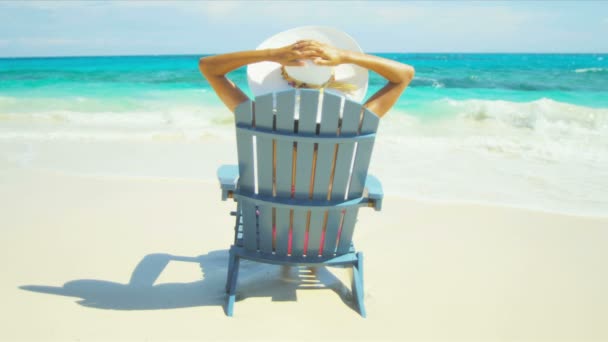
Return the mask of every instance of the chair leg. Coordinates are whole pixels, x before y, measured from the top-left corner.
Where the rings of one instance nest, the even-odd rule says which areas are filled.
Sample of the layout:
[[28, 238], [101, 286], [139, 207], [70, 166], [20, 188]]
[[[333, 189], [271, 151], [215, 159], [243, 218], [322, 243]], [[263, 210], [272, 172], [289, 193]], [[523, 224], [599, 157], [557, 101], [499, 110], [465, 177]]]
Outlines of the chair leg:
[[228, 288], [228, 295], [226, 309], [226, 315], [232, 318], [236, 294], [236, 288], [239, 268], [240, 258], [237, 256], [230, 257], [235, 259], [232, 265], [229, 269], [229, 278], [230, 282]]
[[353, 276], [352, 291], [361, 316], [364, 318], [366, 317], [366, 312], [364, 302], [364, 293], [363, 270], [363, 255], [360, 251], [357, 254], [357, 261], [355, 265], [353, 265]]
[[225, 286], [225, 292], [228, 293], [230, 288], [231, 281], [232, 275], [232, 271], [235, 261], [235, 255], [230, 250], [229, 254], [228, 269], [227, 274], [227, 278]]

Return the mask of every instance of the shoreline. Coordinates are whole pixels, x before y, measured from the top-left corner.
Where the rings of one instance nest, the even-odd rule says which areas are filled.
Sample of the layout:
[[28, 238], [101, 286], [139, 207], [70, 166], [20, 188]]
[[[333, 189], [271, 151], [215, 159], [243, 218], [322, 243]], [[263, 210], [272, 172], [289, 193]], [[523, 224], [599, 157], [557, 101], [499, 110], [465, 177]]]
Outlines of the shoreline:
[[[552, 184], [563, 179], [570, 181], [567, 174], [558, 174], [554, 171], [550, 178], [535, 177], [530, 170], [515, 171], [523, 174], [496, 174], [503, 165], [512, 168], [516, 166], [499, 160], [485, 159], [480, 155], [458, 152], [435, 151], [435, 156], [421, 158], [415, 147], [395, 145], [392, 139], [379, 135], [369, 171], [382, 181], [385, 194], [403, 199], [441, 204], [465, 204], [494, 206], [583, 217], [608, 217], [608, 201], [602, 199], [602, 189], [606, 186], [599, 175], [591, 179], [594, 183], [585, 184], [585, 189], [592, 185], [596, 188], [588, 196], [597, 196], [596, 202], [591, 201], [593, 197], [582, 197], [562, 198], [564, 190], [555, 191]], [[0, 149], [0, 170], [49, 170], [74, 175], [111, 178], [184, 180], [205, 181], [213, 185], [216, 181], [216, 169], [223, 164], [236, 164], [236, 145], [228, 130], [212, 136], [202, 136], [197, 140], [179, 139], [173, 137], [139, 140], [96, 141], [55, 139], [34, 141], [29, 139], [4, 139]], [[549, 166], [538, 165], [539, 170], [551, 170]], [[449, 170], [441, 171], [441, 165], [449, 165]], [[399, 154], [399, 159], [395, 161], [394, 154]], [[401, 166], [397, 168], [391, 166], [396, 163]], [[569, 171], [571, 178], [575, 171]], [[401, 169], [407, 170], [405, 175]], [[583, 194], [582, 189], [577, 192]]]

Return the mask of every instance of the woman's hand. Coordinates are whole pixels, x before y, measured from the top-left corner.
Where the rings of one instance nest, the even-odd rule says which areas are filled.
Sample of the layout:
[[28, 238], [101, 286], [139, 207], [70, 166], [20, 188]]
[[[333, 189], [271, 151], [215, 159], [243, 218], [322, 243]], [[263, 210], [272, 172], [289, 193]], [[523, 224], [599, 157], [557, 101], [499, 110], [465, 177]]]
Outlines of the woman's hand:
[[303, 41], [299, 41], [298, 43], [301, 48], [306, 55], [312, 57], [308, 59], [311, 59], [316, 65], [331, 66], [335, 66], [340, 64], [345, 63], [345, 51], [337, 48], [317, 41], [311, 40], [305, 40]]
[[301, 66], [305, 65], [304, 59], [310, 59], [314, 56], [312, 50], [304, 49], [303, 41], [299, 41], [293, 44], [279, 48], [271, 49], [269, 51], [270, 56], [270, 60], [279, 63], [284, 66]]
[[271, 60], [272, 60], [285, 66], [301, 66], [305, 65], [304, 60], [310, 60], [317, 65], [330, 66], [338, 65], [344, 63], [345, 55], [344, 51], [332, 46], [311, 40], [302, 40], [293, 44], [280, 48], [272, 49], [270, 50]]

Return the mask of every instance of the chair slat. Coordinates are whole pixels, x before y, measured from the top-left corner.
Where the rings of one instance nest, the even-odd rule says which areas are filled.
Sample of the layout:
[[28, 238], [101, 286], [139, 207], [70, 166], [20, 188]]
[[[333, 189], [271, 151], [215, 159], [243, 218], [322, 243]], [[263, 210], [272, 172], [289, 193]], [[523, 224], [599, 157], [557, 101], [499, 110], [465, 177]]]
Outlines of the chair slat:
[[293, 143], [277, 141], [276, 144], [276, 157], [277, 161], [276, 172], [276, 184], [277, 196], [284, 198], [289, 198], [291, 195], [292, 175], [293, 147]]
[[366, 176], [367, 178], [368, 169], [371, 157], [371, 153], [373, 148], [373, 141], [363, 141], [358, 143], [355, 161], [354, 163], [351, 181], [348, 195], [348, 199], [356, 198], [361, 196], [364, 189]]
[[354, 226], [356, 221], [358, 210], [357, 206], [346, 210], [344, 217], [337, 250], [337, 254], [343, 254], [349, 251], [352, 240], [352, 236], [354, 231]]
[[272, 231], [272, 206], [268, 205], [258, 206], [259, 217], [258, 218], [259, 244], [259, 248], [262, 252], [271, 253], [272, 251], [272, 238], [273, 240]]
[[273, 139], [262, 136], [257, 136], [256, 142], [257, 154], [257, 166], [258, 170], [257, 174], [258, 178], [258, 193], [262, 195], [272, 196], [273, 192], [273, 148], [272, 150]]
[[300, 92], [300, 103], [299, 128], [299, 132], [314, 133], [316, 130], [319, 94], [319, 92], [314, 90], [306, 89], [302, 89]]
[[331, 196], [332, 200], [337, 200], [344, 199], [346, 192], [347, 186], [349, 179], [349, 174], [351, 162], [355, 147], [355, 143], [343, 143], [338, 145], [338, 153], [336, 161], [335, 173]]
[[243, 201], [242, 205], [243, 227], [243, 239], [245, 248], [250, 251], [257, 251], [258, 246], [257, 245], [258, 238], [257, 225], [256, 208], [254, 203], [249, 201]]
[[300, 142], [297, 146], [296, 178], [295, 183], [295, 199], [305, 199], [309, 198], [313, 159], [314, 155], [314, 143], [304, 142]]
[[[237, 131], [237, 150], [239, 161], [239, 186], [241, 191], [253, 193], [255, 184], [254, 175], [253, 146], [252, 135], [246, 132], [241, 131]], [[238, 106], [235, 112], [235, 119], [236, 123], [250, 127], [252, 126], [253, 114], [252, 101], [247, 101]]]
[[334, 153], [336, 144], [326, 143], [318, 143], [318, 148], [314, 184], [313, 199], [318, 200], [327, 200], [327, 196], [328, 192], [334, 157]]
[[[318, 149], [313, 198], [319, 200], [327, 200], [332, 171], [332, 166], [335, 165], [334, 161], [336, 144], [326, 144], [322, 142], [318, 144]], [[324, 93], [323, 99], [322, 112], [320, 127], [320, 134], [324, 136], [337, 136], [340, 112], [341, 98], [333, 94]]]
[[[284, 141], [277, 141], [276, 146], [277, 151], [276, 156], [277, 160], [276, 179], [277, 196], [287, 198], [291, 197], [292, 173], [293, 149], [293, 143], [289, 143]], [[295, 91], [289, 91], [276, 94], [276, 106], [277, 110], [276, 117], [276, 127], [277, 131], [285, 133], [294, 133], [294, 127], [295, 93]]]
[[291, 255], [295, 257], [301, 257], [303, 254], [306, 228], [307, 214], [308, 210], [299, 210], [294, 210], [293, 235], [292, 251]]
[[[349, 181], [350, 168], [353, 155], [355, 152], [355, 143], [352, 142], [339, 144], [338, 151], [338, 156], [336, 162], [335, 176], [332, 191], [332, 199], [344, 199]], [[343, 114], [341, 130], [341, 135], [350, 134], [354, 134], [358, 131], [360, 119], [361, 105], [355, 102], [349, 100], [345, 100]]]
[[290, 225], [290, 209], [286, 208], [276, 208], [276, 251], [277, 255], [282, 256], [287, 255], [288, 247], [288, 236]]
[[295, 99], [295, 91], [290, 91], [286, 92], [277, 93], [276, 98], [276, 126], [278, 131], [285, 133], [294, 133], [294, 121]]
[[377, 131], [379, 124], [379, 117], [375, 114], [367, 109], [364, 110], [364, 115], [361, 130], [361, 134], [365, 134], [374, 133]]
[[[351, 181], [348, 198], [355, 198], [361, 196], [364, 189], [373, 148], [374, 142], [373, 140], [371, 141], [363, 141], [358, 143], [357, 154], [353, 168], [352, 180]], [[364, 134], [376, 132], [379, 124], [379, 118], [369, 110], [365, 109], [363, 120], [361, 126], [361, 133]]]
[[[309, 198], [311, 178], [314, 154], [314, 143], [306, 142], [299, 142], [297, 146], [296, 183], [295, 186], [295, 198], [302, 199]], [[316, 129], [316, 118], [318, 102], [318, 92], [307, 90], [302, 90], [300, 96], [300, 106], [299, 133], [315, 133]]]
[[312, 211], [311, 216], [309, 229], [309, 233], [307, 255], [308, 258], [315, 258], [319, 256], [320, 243], [322, 232], [324, 220], [325, 211]]
[[341, 97], [336, 95], [325, 92], [323, 96], [322, 115], [322, 119], [320, 127], [320, 131], [321, 135], [337, 135], [338, 124], [340, 115], [340, 110], [342, 99]]
[[342, 134], [350, 133], [350, 134], [358, 132], [361, 115], [361, 105], [355, 102], [346, 99], [344, 106], [342, 122]]
[[273, 120], [274, 114], [273, 109], [273, 94], [268, 94], [256, 97], [255, 101], [256, 127], [259, 128], [263, 128], [269, 130], [273, 130]]
[[[258, 135], [256, 140], [257, 156], [257, 161], [258, 193], [262, 195], [272, 195], [273, 186], [273, 182], [272, 178], [273, 174], [273, 162], [272, 139], [266, 136]], [[256, 98], [255, 103], [255, 118], [256, 128], [260, 128], [268, 130], [273, 130], [273, 120], [274, 116], [273, 109], [273, 94], [267, 94]]]
[[336, 248], [336, 244], [338, 237], [338, 233], [342, 216], [342, 211], [332, 210], [334, 211], [329, 211], [323, 250], [323, 255], [330, 255], [334, 253]]

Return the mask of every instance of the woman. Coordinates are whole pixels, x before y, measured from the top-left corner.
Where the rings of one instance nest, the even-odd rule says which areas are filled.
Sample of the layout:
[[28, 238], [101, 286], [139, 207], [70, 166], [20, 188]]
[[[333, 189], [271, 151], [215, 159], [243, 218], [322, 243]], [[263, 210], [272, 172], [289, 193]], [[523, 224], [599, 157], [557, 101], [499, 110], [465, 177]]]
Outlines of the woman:
[[313, 40], [300, 40], [295, 43], [282, 47], [230, 53], [201, 58], [199, 64], [199, 68], [201, 72], [226, 106], [234, 112], [238, 105], [250, 99], [242, 90], [226, 77], [227, 73], [245, 65], [267, 61], [278, 63], [285, 67], [305, 65], [305, 60], [311, 60], [315, 65], [324, 66], [337, 66], [341, 64], [350, 63], [375, 72], [387, 79], [387, 84], [367, 100], [364, 106], [381, 117], [389, 111], [409, 84], [414, 76], [414, 70], [411, 66], [387, 59], [354, 51], [345, 50]]

